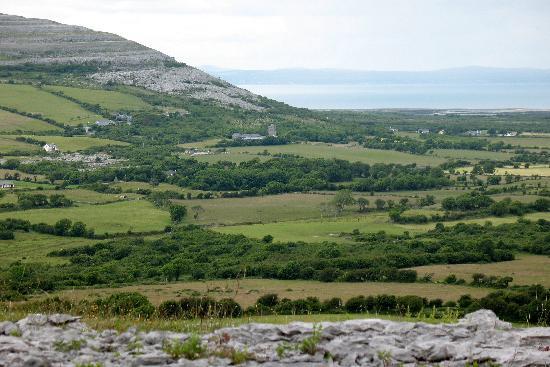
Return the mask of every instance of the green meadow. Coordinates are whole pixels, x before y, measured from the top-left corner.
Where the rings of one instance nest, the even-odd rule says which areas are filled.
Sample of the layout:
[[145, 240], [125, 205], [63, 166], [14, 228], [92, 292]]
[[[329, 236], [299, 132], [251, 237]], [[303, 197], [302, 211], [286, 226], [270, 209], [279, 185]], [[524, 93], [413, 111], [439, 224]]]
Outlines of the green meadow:
[[[55, 143], [62, 152], [73, 152], [87, 149], [93, 147], [100, 147], [110, 145], [128, 145], [128, 143], [109, 139], [91, 137], [87, 136], [74, 136], [70, 137], [62, 136], [51, 136], [29, 135], [21, 135], [27, 137], [40, 141], [44, 141], [48, 143]], [[13, 136], [3, 135], [5, 136], [0, 136], [0, 139], [4, 139], [11, 140], [16, 143], [15, 138], [20, 135], [11, 135]], [[35, 145], [22, 143], [38, 149], [42, 148]]]
[[152, 108], [151, 106], [136, 96], [116, 91], [77, 88], [60, 86], [47, 86], [43, 88], [49, 91], [61, 92], [65, 95], [86, 103], [94, 105], [99, 105], [103, 108], [112, 111], [128, 111], [148, 109]]
[[0, 132], [13, 132], [22, 131], [29, 132], [60, 131], [60, 128], [42, 121], [6, 111], [0, 109]]
[[[297, 155], [309, 158], [332, 158], [346, 160], [354, 162], [358, 161], [371, 164], [380, 163], [389, 163], [410, 164], [415, 163], [422, 166], [432, 166], [439, 165], [447, 160], [441, 157], [426, 155], [417, 155], [389, 150], [369, 149], [360, 146], [348, 144], [304, 143], [291, 144], [272, 146], [259, 146], [233, 147], [227, 148], [227, 153], [220, 153], [209, 155], [193, 157], [198, 160], [207, 162], [224, 161], [231, 161], [236, 163], [254, 158], [266, 159], [271, 158], [267, 153], [271, 155], [278, 154], [290, 154]], [[189, 148], [193, 147], [198, 148], [203, 148], [214, 143], [214, 139], [205, 142], [191, 143], [181, 145], [181, 147]]]
[[170, 224], [170, 220], [168, 212], [155, 207], [149, 202], [145, 200], [132, 200], [100, 205], [83, 205], [65, 208], [45, 209], [34, 209], [23, 211], [7, 212], [0, 213], [0, 219], [13, 218], [29, 220], [32, 223], [38, 223], [43, 222], [49, 224], [53, 224], [58, 220], [66, 218], [75, 221], [81, 221], [89, 227], [94, 229], [96, 233], [100, 234], [107, 233], [124, 233], [130, 231], [137, 232], [160, 231]]
[[77, 104], [30, 85], [22, 85], [0, 84], [0, 105], [7, 107], [14, 108], [21, 112], [33, 113], [38, 114], [64, 124], [71, 125], [77, 125], [83, 123], [94, 122], [102, 117], [84, 109]]

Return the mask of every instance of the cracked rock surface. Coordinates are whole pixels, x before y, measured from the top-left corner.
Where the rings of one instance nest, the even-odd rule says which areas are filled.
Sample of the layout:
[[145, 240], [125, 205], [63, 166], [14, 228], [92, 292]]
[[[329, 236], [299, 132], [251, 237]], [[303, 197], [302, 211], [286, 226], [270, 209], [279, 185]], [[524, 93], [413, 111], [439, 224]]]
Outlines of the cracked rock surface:
[[[285, 325], [248, 324], [233, 328], [226, 328], [201, 336], [202, 352], [198, 359], [190, 360], [181, 355], [176, 356], [163, 346], [184, 343], [192, 336], [185, 334], [163, 331], [140, 332], [133, 328], [121, 333], [112, 330], [96, 331], [89, 328], [76, 317], [68, 315], [31, 315], [15, 323], [0, 322], [0, 366], [127, 366], [228, 366], [238, 362], [248, 366], [413, 366], [421, 365], [462, 366], [475, 361], [482, 365], [492, 363], [509, 366], [545, 366], [550, 364], [550, 328], [539, 327], [522, 329], [512, 328], [510, 324], [499, 320], [492, 311], [482, 310], [465, 316], [456, 324], [437, 324], [397, 322], [376, 319], [356, 320], [315, 325], [308, 323], [293, 323]], [[239, 359], [234, 355], [247, 356]]]

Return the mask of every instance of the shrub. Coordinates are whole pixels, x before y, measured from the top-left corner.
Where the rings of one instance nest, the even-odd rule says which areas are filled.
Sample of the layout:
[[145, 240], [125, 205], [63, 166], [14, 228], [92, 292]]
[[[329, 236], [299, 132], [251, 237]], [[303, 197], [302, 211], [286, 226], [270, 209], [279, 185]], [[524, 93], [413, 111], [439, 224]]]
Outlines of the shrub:
[[98, 299], [96, 303], [100, 311], [105, 314], [119, 316], [129, 316], [141, 318], [149, 318], [155, 312], [155, 308], [148, 299], [148, 298], [141, 294], [136, 292], [124, 292], [111, 295], [105, 299]]
[[165, 341], [163, 347], [163, 351], [170, 355], [173, 359], [177, 360], [183, 357], [190, 360], [194, 360], [199, 358], [203, 356], [206, 352], [206, 348], [202, 344], [200, 337], [196, 335], [191, 335], [187, 340], [183, 342], [178, 340]]

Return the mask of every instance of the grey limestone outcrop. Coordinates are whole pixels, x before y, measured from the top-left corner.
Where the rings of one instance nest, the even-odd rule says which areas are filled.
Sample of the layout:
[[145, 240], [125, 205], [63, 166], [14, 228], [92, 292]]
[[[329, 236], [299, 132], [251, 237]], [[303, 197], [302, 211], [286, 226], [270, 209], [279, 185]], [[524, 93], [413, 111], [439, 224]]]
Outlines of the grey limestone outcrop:
[[[191, 335], [164, 331], [141, 332], [134, 327], [120, 333], [113, 330], [95, 331], [75, 317], [68, 315], [31, 315], [17, 322], [0, 322], [0, 366], [185, 366], [226, 366], [238, 363], [247, 366], [432, 366], [466, 366], [476, 362], [480, 365], [525, 366], [550, 366], [550, 327], [514, 328], [508, 323], [499, 320], [492, 311], [480, 310], [465, 317], [455, 324], [431, 324], [420, 322], [398, 322], [375, 319], [355, 320], [314, 324], [297, 322], [285, 325], [259, 324], [246, 324], [239, 327], [220, 329], [200, 337], [203, 351], [198, 359], [190, 360], [181, 355], [176, 356], [164, 347], [175, 342], [184, 343]], [[232, 358], [236, 354], [247, 358]]]

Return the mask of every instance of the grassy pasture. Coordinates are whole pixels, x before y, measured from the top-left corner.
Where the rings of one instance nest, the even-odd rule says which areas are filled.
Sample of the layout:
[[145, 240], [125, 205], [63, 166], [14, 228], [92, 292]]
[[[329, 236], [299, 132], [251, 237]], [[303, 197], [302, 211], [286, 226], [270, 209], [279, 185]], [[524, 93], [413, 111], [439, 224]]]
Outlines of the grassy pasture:
[[[333, 158], [351, 161], [353, 162], [358, 161], [371, 164], [378, 163], [392, 163], [409, 164], [414, 163], [424, 166], [430, 165], [434, 166], [442, 163], [447, 160], [438, 156], [418, 155], [388, 150], [368, 149], [360, 146], [347, 144], [307, 143], [273, 146], [261, 146], [233, 147], [227, 148], [228, 154], [216, 154], [192, 157], [200, 161], [213, 162], [225, 160], [237, 163], [255, 158], [266, 159], [272, 158], [269, 156], [261, 155], [265, 150], [270, 154], [292, 154], [310, 158]], [[211, 139], [200, 142], [181, 144], [180, 147], [185, 148], [204, 148], [216, 143], [217, 139]]]
[[256, 154], [264, 152], [266, 150], [272, 154], [280, 153], [300, 155], [309, 158], [335, 158], [354, 162], [358, 161], [371, 164], [378, 163], [393, 163], [408, 164], [415, 163], [419, 165], [439, 165], [447, 160], [437, 157], [412, 154], [388, 150], [367, 149], [359, 146], [338, 144], [314, 143], [305, 143], [303, 144], [292, 144], [276, 146], [264, 146], [242, 147], [228, 148], [229, 154], [240, 154], [245, 153]]
[[77, 125], [81, 123], [94, 122], [102, 117], [82, 108], [77, 104], [63, 98], [59, 97], [30, 85], [20, 85], [0, 84], [0, 105], [17, 109], [18, 111], [32, 113], [37, 113], [54, 120], [69, 125]]
[[155, 304], [178, 297], [196, 295], [206, 295], [216, 298], [233, 298], [242, 305], [246, 307], [252, 305], [260, 296], [270, 293], [277, 293], [280, 298], [298, 299], [310, 296], [322, 298], [341, 297], [344, 301], [354, 296], [383, 294], [406, 295], [412, 294], [430, 298], [440, 298], [444, 300], [455, 300], [464, 294], [470, 294], [477, 297], [486, 295], [491, 290], [487, 289], [452, 285], [421, 283], [377, 283], [373, 282], [357, 283], [325, 283], [317, 281], [259, 279], [242, 279], [236, 280], [194, 281], [145, 285], [135, 285], [116, 288], [81, 289], [62, 291], [59, 295], [72, 299], [78, 300], [99, 295], [101, 296], [124, 291], [135, 291], [144, 294]]
[[0, 154], [8, 154], [15, 151], [34, 152], [41, 150], [37, 145], [29, 144], [24, 142], [20, 142], [15, 140], [15, 136], [0, 136]]
[[293, 241], [316, 242], [330, 241], [333, 242], [344, 242], [350, 239], [338, 236], [342, 232], [350, 232], [357, 229], [363, 232], [372, 232], [385, 231], [392, 234], [400, 234], [407, 230], [414, 231], [414, 227], [394, 224], [390, 223], [387, 213], [371, 213], [367, 215], [332, 218], [309, 220], [302, 220], [290, 222], [281, 222], [262, 224], [240, 225], [235, 226], [215, 227], [214, 230], [224, 233], [241, 234], [254, 238], [261, 238], [268, 234], [272, 235], [276, 241]]
[[0, 213], [0, 219], [15, 218], [28, 220], [32, 223], [45, 222], [43, 223], [53, 224], [60, 219], [67, 218], [73, 221], [81, 221], [91, 228], [95, 229], [96, 233], [122, 233], [130, 230], [136, 232], [156, 231], [164, 229], [164, 227], [170, 224], [169, 212], [158, 209], [149, 202], [144, 200], [135, 200], [133, 201], [124, 201], [101, 205], [84, 205], [66, 208], [46, 209], [35, 209], [23, 211]]
[[507, 173], [514, 175], [527, 176], [531, 176], [535, 175], [549, 177], [550, 175], [550, 166], [546, 165], [547, 166], [539, 165], [533, 165], [528, 168], [517, 168], [509, 167], [497, 168], [495, 173], [499, 175], [503, 175]]
[[133, 95], [115, 91], [92, 89], [87, 89], [59, 86], [46, 86], [44, 89], [57, 92], [61, 92], [68, 96], [89, 104], [97, 104], [108, 110], [115, 111], [121, 111], [150, 109], [151, 106], [139, 98]]
[[496, 152], [476, 150], [449, 149], [435, 149], [433, 152], [433, 156], [441, 158], [450, 159], [478, 160], [505, 160], [510, 159], [513, 155], [512, 153], [502, 152]]
[[[78, 189], [52, 190], [46, 190], [39, 192], [46, 195], [60, 194], [64, 195], [68, 198], [78, 203], [87, 204], [101, 204], [123, 200], [119, 197], [122, 195], [115, 194], [111, 194], [101, 193], [90, 190], [76, 188]], [[130, 199], [134, 196], [138, 196], [140, 195], [130, 194]]]
[[244, 198], [224, 198], [204, 200], [187, 200], [177, 201], [179, 204], [187, 206], [188, 209], [198, 205], [202, 207], [205, 211], [195, 221], [190, 214], [187, 219], [190, 223], [207, 224], [222, 224], [227, 225], [250, 222], [260, 222], [289, 221], [310, 218], [319, 218], [321, 213], [319, 209], [319, 205], [324, 202], [330, 200], [332, 195], [308, 194], [283, 194], [278, 195]]
[[15, 240], [4, 240], [0, 241], [0, 266], [6, 266], [15, 261], [30, 262], [42, 262], [54, 264], [59, 263], [63, 263], [67, 259], [45, 256], [51, 251], [87, 245], [91, 245], [100, 241], [91, 239], [68, 237], [63, 237], [34, 233], [27, 233], [15, 232]]
[[526, 148], [532, 148], [536, 147], [541, 148], [550, 148], [550, 138], [547, 136], [533, 136], [525, 137], [522, 136], [518, 137], [492, 137], [484, 138], [493, 143], [496, 143], [501, 141], [507, 144], [515, 145], [520, 146]]
[[224, 161], [228, 161], [234, 163], [239, 163], [249, 161], [255, 159], [260, 159], [261, 161], [265, 161], [271, 158], [273, 158], [269, 156], [246, 153], [235, 153], [223, 154], [217, 153], [219, 154], [214, 154], [194, 156], [186, 155], [184, 154], [180, 156], [183, 158], [194, 159], [200, 162], [213, 163]]
[[194, 149], [192, 148], [199, 149], [203, 149], [214, 145], [220, 141], [220, 139], [214, 138], [215, 139], [210, 139], [202, 141], [180, 144], [179, 143], [178, 147], [186, 149]]
[[35, 176], [37, 180], [46, 180], [45, 176], [37, 174], [37, 175], [25, 173], [20, 171], [9, 169], [0, 169], [0, 178], [5, 178], [8, 174], [8, 176], [12, 176], [17, 173], [20, 177], [22, 179], [26, 178], [30, 178], [33, 181]]
[[455, 274], [458, 278], [462, 278], [469, 282], [473, 273], [483, 273], [488, 275], [505, 276], [510, 276], [514, 278], [513, 284], [518, 285], [523, 285], [540, 284], [546, 287], [550, 287], [550, 256], [520, 254], [516, 256], [516, 260], [503, 262], [484, 264], [457, 264], [435, 265], [424, 266], [412, 268], [417, 271], [419, 275], [428, 274], [434, 274], [433, 280], [441, 281], [450, 274]]
[[[21, 135], [23, 136], [32, 138], [41, 141], [45, 141], [48, 143], [53, 143], [57, 145], [62, 152], [72, 152], [80, 150], [84, 150], [93, 147], [100, 147], [110, 145], [128, 145], [128, 143], [109, 139], [97, 138], [86, 136], [74, 136], [70, 137], [62, 136], [39, 136]], [[7, 139], [19, 143], [15, 141], [16, 136], [0, 136], [0, 139]], [[35, 148], [40, 150], [40, 147], [36, 145], [30, 145]]]
[[42, 121], [34, 119], [6, 111], [0, 109], [0, 132], [31, 131], [39, 132], [50, 131], [57, 131], [61, 130], [60, 128]]
[[[342, 232], [348, 233], [356, 229], [362, 232], [370, 233], [382, 231], [392, 234], [398, 234], [408, 230], [411, 234], [434, 229], [436, 223], [420, 224], [398, 224], [390, 222], [387, 213], [370, 213], [363, 216], [343, 217], [320, 220], [306, 220], [290, 222], [285, 222], [215, 227], [214, 230], [224, 233], [241, 234], [254, 238], [261, 238], [268, 234], [273, 235], [276, 241], [290, 241], [321, 242], [325, 241], [336, 242], [351, 241], [347, 238], [338, 236]], [[482, 224], [490, 220], [494, 225], [516, 222], [518, 217], [510, 216], [508, 217], [489, 217], [446, 222], [445, 226], [451, 226], [461, 222], [466, 223], [477, 223]], [[550, 213], [534, 213], [523, 216], [527, 219], [534, 220], [541, 218], [550, 219]], [[410, 212], [428, 214], [434, 211], [426, 210], [416, 210]]]

